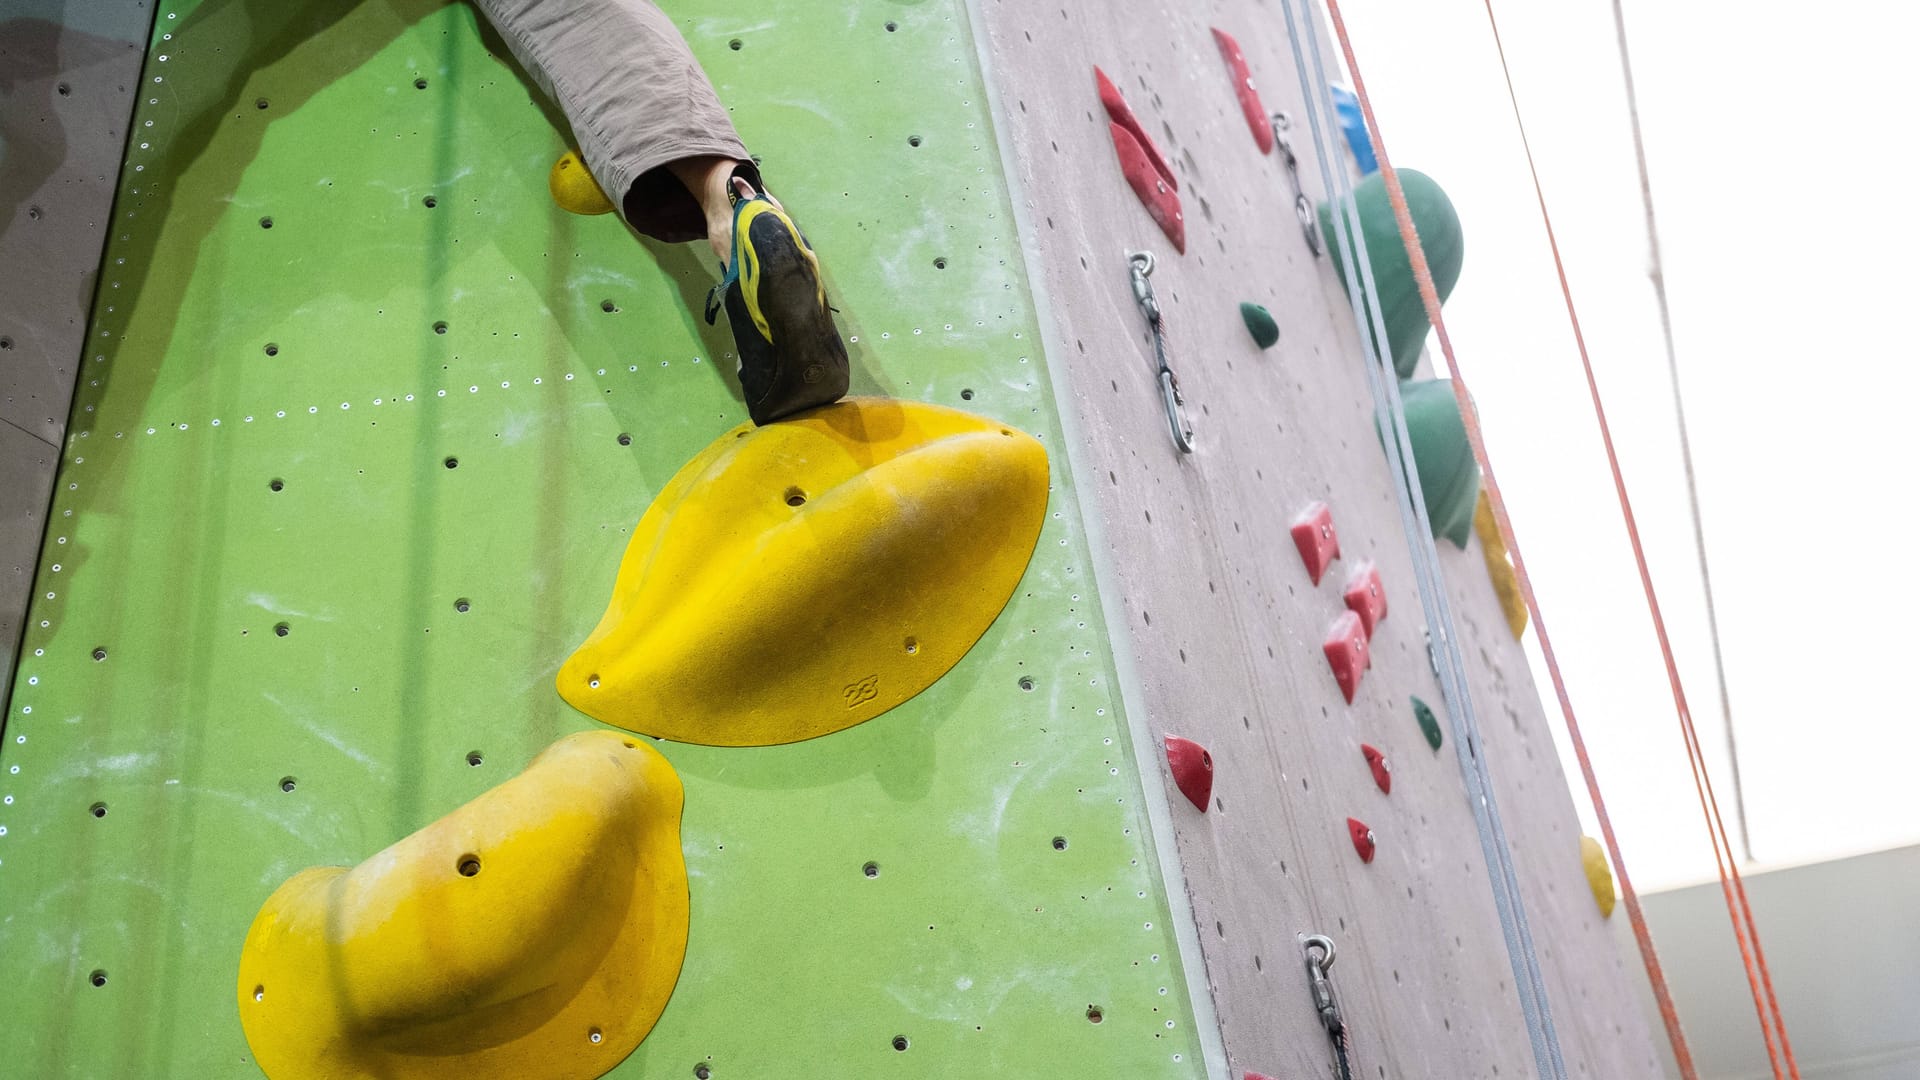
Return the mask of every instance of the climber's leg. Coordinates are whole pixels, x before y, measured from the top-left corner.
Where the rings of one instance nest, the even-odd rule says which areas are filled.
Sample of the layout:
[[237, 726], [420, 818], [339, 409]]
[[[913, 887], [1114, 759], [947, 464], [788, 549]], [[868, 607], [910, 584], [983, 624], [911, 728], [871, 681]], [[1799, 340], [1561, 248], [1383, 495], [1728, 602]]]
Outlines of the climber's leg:
[[669, 19], [649, 0], [476, 0], [531, 77], [561, 106], [580, 144], [581, 155], [604, 191], [617, 194], [622, 213], [636, 230], [667, 242], [706, 239], [722, 262], [725, 276], [708, 304], [709, 321], [724, 307], [738, 348], [742, 389], [752, 420], [762, 424], [840, 399], [849, 385], [847, 357], [826, 297], [818, 260], [797, 226], [765, 192], [761, 178], [706, 75]]
[[589, 170], [637, 231], [668, 243], [709, 239], [723, 258], [732, 228], [723, 186], [718, 207], [675, 166], [688, 161], [743, 166], [756, 190], [760, 187], [758, 172], [707, 76], [668, 17], [649, 0], [476, 0], [528, 74], [566, 115]]

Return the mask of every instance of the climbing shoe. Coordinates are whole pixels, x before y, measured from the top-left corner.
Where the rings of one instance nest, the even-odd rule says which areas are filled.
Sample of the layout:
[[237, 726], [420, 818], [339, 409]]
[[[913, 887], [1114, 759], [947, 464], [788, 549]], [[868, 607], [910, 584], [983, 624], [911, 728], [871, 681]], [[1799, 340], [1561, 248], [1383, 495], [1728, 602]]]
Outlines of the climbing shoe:
[[738, 373], [751, 419], [759, 426], [841, 399], [849, 387], [848, 358], [825, 293], [817, 257], [798, 227], [770, 198], [756, 193], [735, 202], [731, 259], [722, 279], [709, 295], [705, 314], [710, 325], [724, 306], [740, 357]]

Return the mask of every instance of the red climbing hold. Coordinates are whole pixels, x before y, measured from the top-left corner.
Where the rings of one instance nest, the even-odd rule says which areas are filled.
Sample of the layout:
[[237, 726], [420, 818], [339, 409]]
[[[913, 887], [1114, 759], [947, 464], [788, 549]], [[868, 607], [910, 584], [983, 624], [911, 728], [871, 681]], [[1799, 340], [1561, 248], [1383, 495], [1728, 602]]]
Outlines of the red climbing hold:
[[1376, 844], [1373, 832], [1365, 823], [1350, 817], [1347, 821], [1350, 836], [1356, 851], [1364, 863], [1371, 863], [1375, 853]]
[[1117, 123], [1110, 123], [1110, 131], [1123, 172], [1130, 186], [1178, 253], [1184, 254], [1185, 237], [1183, 216], [1179, 199], [1165, 177], [1156, 170], [1142, 144], [1124, 127]]
[[1313, 584], [1318, 585], [1328, 565], [1340, 555], [1338, 539], [1333, 527], [1330, 511], [1324, 503], [1316, 502], [1307, 507], [1296, 519], [1291, 528], [1292, 536]]
[[1243, 1080], [1274, 1080], [1268, 1076], [1249, 1070], [1245, 1072]]
[[1376, 748], [1363, 743], [1361, 748], [1378, 787], [1384, 793], [1391, 793], [1391, 773], [1384, 754]]
[[1217, 28], [1213, 28], [1212, 33], [1233, 77], [1236, 94], [1260, 152], [1266, 154], [1272, 151], [1274, 144], [1273, 133], [1269, 125], [1269, 118], [1261, 103], [1239, 44], [1232, 36]]
[[1368, 640], [1358, 615], [1349, 610], [1337, 618], [1330, 628], [1323, 646], [1324, 652], [1347, 702], [1352, 703], [1362, 675], [1370, 663]]
[[1178, 191], [1178, 184], [1175, 175], [1152, 139], [1144, 129], [1116, 87], [1097, 65], [1095, 69], [1098, 92], [1102, 103], [1112, 122], [1126, 129], [1135, 139], [1147, 156], [1155, 169], [1173, 191]]
[[1369, 561], [1363, 561], [1355, 570], [1348, 582], [1344, 595], [1346, 606], [1358, 616], [1369, 639], [1378, 623], [1387, 616], [1387, 604], [1377, 568]]
[[1207, 750], [1199, 744], [1178, 736], [1166, 735], [1165, 748], [1172, 776], [1177, 787], [1200, 812], [1205, 813], [1209, 805], [1213, 780], [1213, 763]]

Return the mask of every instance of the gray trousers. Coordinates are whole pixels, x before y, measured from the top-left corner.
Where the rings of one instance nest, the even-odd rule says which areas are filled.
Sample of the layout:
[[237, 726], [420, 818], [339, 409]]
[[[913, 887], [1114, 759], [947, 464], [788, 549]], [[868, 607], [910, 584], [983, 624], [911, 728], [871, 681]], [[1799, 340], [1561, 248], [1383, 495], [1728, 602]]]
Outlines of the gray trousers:
[[688, 157], [713, 155], [742, 161], [756, 189], [761, 180], [714, 88], [671, 20], [650, 0], [475, 0], [528, 74], [565, 113], [589, 170], [636, 230], [666, 242], [686, 242], [707, 237], [705, 214], [691, 192], [664, 166]]

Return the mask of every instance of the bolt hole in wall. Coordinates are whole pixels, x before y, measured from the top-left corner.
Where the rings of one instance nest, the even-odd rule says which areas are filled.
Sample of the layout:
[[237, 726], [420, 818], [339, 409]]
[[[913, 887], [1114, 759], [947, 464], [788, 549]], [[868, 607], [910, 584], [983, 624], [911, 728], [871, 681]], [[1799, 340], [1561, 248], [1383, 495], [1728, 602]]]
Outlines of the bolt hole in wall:
[[460, 613], [466, 613], [470, 611], [471, 607], [470, 601], [465, 598], [458, 598], [454, 603], [455, 610]]
[[469, 854], [463, 856], [457, 861], [456, 868], [458, 873], [464, 877], [475, 877], [480, 872], [481, 866], [480, 860], [477, 855]]
[[945, 269], [947, 265], [947, 259], [944, 257], [936, 257], [933, 264], [936, 269]]
[[876, 862], [869, 861], [865, 863], [862, 869], [864, 875], [868, 878], [877, 878], [880, 872], [880, 868]]
[[619, 309], [613, 300], [604, 298], [600, 305], [602, 311], [609, 314], [617, 312]]
[[437, 198], [432, 195], [426, 195], [422, 201], [424, 206], [429, 209], [437, 207]]
[[437, 321], [431, 325], [433, 332], [437, 335], [445, 335], [448, 331], [448, 323], [444, 321]]
[[896, 1035], [891, 1042], [894, 1050], [904, 1052], [910, 1047], [910, 1041], [905, 1035]]
[[92, 650], [91, 655], [96, 662], [104, 661], [107, 657], [107, 650], [103, 647], [97, 647]]
[[917, 639], [910, 637], [904, 640], [903, 646], [905, 653], [909, 655], [917, 655], [919, 648]]
[[1089, 1005], [1086, 1012], [1086, 1016], [1089, 1022], [1095, 1024], [1103, 1023], [1104, 1018], [1104, 1011], [1099, 1005]]
[[459, 463], [457, 457], [448, 456], [443, 463], [445, 468], [450, 470], [458, 468]]
[[788, 506], [797, 508], [805, 504], [808, 497], [805, 491], [796, 486], [788, 488], [784, 495], [784, 500]]
[[268, 109], [270, 105], [269, 99], [262, 97], [256, 100], [255, 105], [257, 109], [262, 110]]
[[711, 1070], [709, 1066], [704, 1063], [699, 1063], [694, 1067], [693, 1074], [697, 1080], [710, 1080], [711, 1074]]
[[734, 38], [729, 41], [729, 48], [735, 51], [741, 50], [744, 44], [742, 39]]
[[107, 805], [103, 802], [96, 802], [90, 806], [89, 813], [97, 819], [104, 818], [107, 814]]
[[264, 354], [270, 357], [278, 356], [279, 348], [276, 343], [270, 342], [264, 345], [263, 350]]
[[617, 441], [620, 446], [629, 446], [632, 442], [632, 437], [630, 433], [622, 433], [617, 436]]
[[465, 759], [467, 763], [470, 767], [478, 767], [482, 765], [484, 761], [484, 757], [480, 751], [476, 750], [468, 753]]
[[271, 229], [274, 224], [273, 219], [269, 216], [264, 216], [259, 219], [259, 224], [262, 229]]
[[1034, 688], [1034, 680], [1029, 676], [1021, 676], [1018, 681], [1019, 688], [1023, 691], [1031, 692]]
[[290, 632], [290, 627], [288, 623], [283, 622], [275, 625], [274, 630], [275, 636], [284, 637], [288, 636]]
[[285, 776], [279, 782], [279, 787], [283, 792], [292, 793], [296, 788], [296, 779], [291, 776]]
[[1052, 839], [1052, 846], [1057, 851], [1063, 851], [1068, 849], [1068, 840], [1063, 836], [1057, 836]]
[[96, 969], [89, 975], [89, 982], [95, 987], [102, 987], [106, 985], [107, 981], [107, 974], [104, 970]]
[[69, 84], [63, 82], [56, 85], [56, 92], [61, 96], [69, 96], [71, 92], [71, 88]]
[[908, 137], [908, 142], [911, 147], [918, 147], [922, 145], [922, 137], [916, 134]]
[[418, 90], [423, 90], [427, 88], [428, 84], [428, 80], [422, 76], [414, 80], [414, 87]]
[[590, 1028], [588, 1034], [588, 1041], [593, 1044], [599, 1044], [603, 1039], [603, 1033], [597, 1028]]
[[281, 492], [284, 488], [284, 481], [278, 478], [270, 480], [269, 487], [271, 492]]
[[264, 985], [256, 985], [253, 991], [253, 999], [257, 1002], [263, 1001], [264, 997]]

